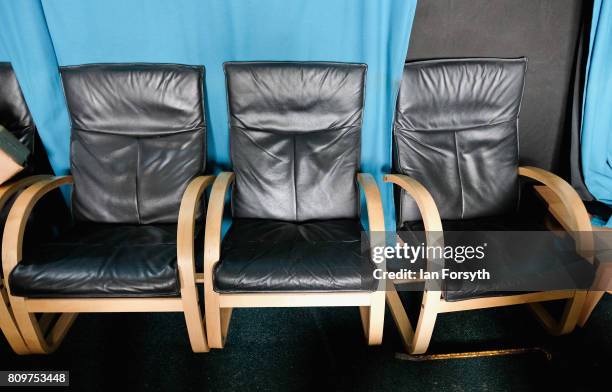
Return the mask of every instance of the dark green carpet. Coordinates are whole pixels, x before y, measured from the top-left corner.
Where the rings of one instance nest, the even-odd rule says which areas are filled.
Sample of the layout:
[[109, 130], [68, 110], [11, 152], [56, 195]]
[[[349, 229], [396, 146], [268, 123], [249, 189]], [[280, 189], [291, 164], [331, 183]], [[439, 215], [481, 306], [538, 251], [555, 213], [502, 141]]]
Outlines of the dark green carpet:
[[384, 343], [382, 347], [368, 347], [364, 344], [357, 308], [277, 309], [239, 309], [234, 312], [226, 348], [206, 354], [193, 354], [190, 349], [183, 318], [180, 314], [84, 314], [79, 317], [60, 349], [53, 355], [19, 357], [11, 353], [5, 342], [0, 343], [0, 370], [70, 370], [71, 390], [86, 391], [140, 390], [161, 391], [252, 391], [342, 390], [351, 391], [442, 391], [500, 390], [525, 391], [555, 388], [563, 390], [599, 390], [610, 382], [608, 373], [612, 368], [612, 296], [608, 296], [598, 305], [587, 327], [565, 337], [551, 337], [545, 334], [527, 309], [520, 306], [440, 315], [430, 348], [432, 353], [486, 349], [540, 346], [553, 353], [550, 361], [541, 352], [502, 357], [420, 362], [397, 360], [394, 355], [402, 349], [391, 318], [387, 313]]

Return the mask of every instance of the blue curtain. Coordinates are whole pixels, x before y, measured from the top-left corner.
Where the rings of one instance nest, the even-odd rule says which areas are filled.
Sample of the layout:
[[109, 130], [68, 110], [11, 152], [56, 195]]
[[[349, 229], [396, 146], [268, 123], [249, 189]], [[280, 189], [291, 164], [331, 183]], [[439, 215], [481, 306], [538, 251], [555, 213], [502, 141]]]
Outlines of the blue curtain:
[[[587, 80], [585, 88], [582, 135], [581, 134], [582, 163], [585, 182], [592, 195], [601, 202], [612, 205], [612, 69], [610, 65], [612, 61], [612, 1], [595, 0], [591, 30], [589, 59], [587, 67]], [[595, 217], [593, 224], [612, 227], [612, 217], [607, 223]]]
[[31, 107], [56, 172], [65, 173], [69, 168], [69, 128], [65, 105], [56, 66], [103, 62], [154, 62], [200, 64], [206, 67], [206, 85], [209, 129], [208, 154], [212, 170], [230, 169], [226, 99], [222, 63], [231, 60], [283, 60], [359, 62], [368, 64], [366, 102], [362, 140], [362, 171], [373, 173], [379, 182], [385, 206], [387, 227], [392, 230], [395, 224], [391, 185], [381, 183], [382, 173], [391, 171], [391, 127], [395, 100], [401, 76], [417, 0], [310, 0], [298, 1], [276, 0], [107, 0], [98, 2], [77, 0], [0, 0], [0, 22], [3, 26], [4, 45], [10, 47], [9, 58], [16, 66], [28, 103]]
[[43, 10], [40, 0], [0, 0], [0, 61], [11, 61], [29, 108], [40, 132], [40, 136], [47, 150], [50, 162], [57, 174], [64, 174], [68, 173], [69, 135], [70, 123], [59, 75], [57, 71], [57, 61], [47, 27]]

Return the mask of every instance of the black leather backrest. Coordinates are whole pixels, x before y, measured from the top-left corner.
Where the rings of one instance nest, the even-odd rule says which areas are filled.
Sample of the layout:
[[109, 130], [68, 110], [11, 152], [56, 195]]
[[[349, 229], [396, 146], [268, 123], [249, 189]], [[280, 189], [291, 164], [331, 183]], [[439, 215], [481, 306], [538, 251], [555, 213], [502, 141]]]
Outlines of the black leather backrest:
[[72, 199], [74, 219], [110, 223], [136, 223], [140, 224], [176, 222], [183, 192], [191, 179], [204, 172], [206, 157], [203, 99], [204, 68], [197, 66], [154, 64], [100, 64], [62, 67], [61, 72], [72, 125], [71, 146], [71, 166], [74, 183]]
[[366, 66], [361, 64], [329, 63], [264, 63], [225, 63], [229, 108], [231, 158], [236, 177], [232, 201], [232, 208], [234, 217], [274, 219], [289, 221], [304, 221], [318, 219], [351, 218], [358, 216], [358, 193], [356, 179], [360, 161], [360, 145]]
[[[398, 98], [394, 124], [395, 170], [419, 180], [431, 193], [443, 219], [464, 219], [502, 214], [517, 209], [519, 195], [518, 172], [518, 121], [526, 68], [526, 58], [514, 59], [456, 59], [421, 61], [406, 64]], [[420, 215], [412, 198], [403, 193], [400, 197], [399, 217], [401, 222], [419, 220]]]
[[26, 103], [12, 67], [10, 63], [0, 63], [0, 123], [16, 137], [32, 152], [34, 148], [36, 128], [28, 107]]

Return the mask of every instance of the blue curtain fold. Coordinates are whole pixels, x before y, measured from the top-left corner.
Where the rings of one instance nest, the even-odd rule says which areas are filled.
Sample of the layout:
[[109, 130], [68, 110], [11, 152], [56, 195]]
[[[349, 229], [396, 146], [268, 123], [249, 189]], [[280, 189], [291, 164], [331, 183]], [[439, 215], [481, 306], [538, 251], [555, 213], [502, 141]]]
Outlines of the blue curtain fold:
[[[582, 129], [581, 136], [582, 164], [585, 182], [592, 195], [598, 200], [612, 206], [612, 68], [609, 64], [612, 64], [612, 1], [595, 0], [594, 6], [590, 40], [590, 50], [587, 68], [587, 81], [585, 86]], [[595, 217], [592, 223], [602, 226], [612, 227], [612, 218], [606, 222]]]
[[222, 63], [226, 61], [257, 60], [332, 61], [368, 63], [365, 111], [362, 138], [362, 171], [374, 174], [381, 188], [388, 230], [396, 228], [391, 185], [382, 184], [382, 174], [391, 171], [391, 128], [395, 100], [400, 82], [417, 0], [319, 0], [297, 1], [275, 0], [180, 0], [171, 2], [164, 0], [108, 0], [101, 2], [86, 2], [79, 0], [26, 0], [20, 1], [0, 0], [0, 21], [3, 25], [1, 45], [9, 49], [6, 54], [17, 70], [17, 75], [56, 172], [65, 174], [69, 169], [69, 123], [57, 66], [110, 62], [155, 62], [205, 65], [206, 69], [206, 89], [208, 130], [208, 161], [214, 172], [230, 168], [226, 96]]
[[39, 130], [41, 139], [46, 148], [50, 162], [56, 174], [68, 174], [69, 136], [70, 124], [60, 79], [57, 69], [57, 62], [52, 41], [49, 35], [42, 6], [39, 0], [0, 0], [0, 61], [11, 62], [30, 110]]

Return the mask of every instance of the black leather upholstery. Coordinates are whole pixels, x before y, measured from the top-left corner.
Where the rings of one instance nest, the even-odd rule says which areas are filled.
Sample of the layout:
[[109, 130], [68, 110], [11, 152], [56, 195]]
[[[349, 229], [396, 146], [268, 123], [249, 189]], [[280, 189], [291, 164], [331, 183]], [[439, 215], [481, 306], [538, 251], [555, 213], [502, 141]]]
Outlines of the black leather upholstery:
[[[490, 216], [468, 219], [446, 219], [442, 220], [443, 230], [448, 231], [548, 231], [549, 229], [546, 224], [548, 217], [546, 205], [534, 190], [530, 181], [526, 182], [520, 181], [522, 190], [518, 209], [508, 214]], [[401, 223], [400, 231], [410, 231], [417, 232], [425, 230], [421, 219], [414, 221], [406, 221]]]
[[[516, 210], [519, 198], [518, 167], [518, 119], [524, 83], [526, 59], [456, 59], [421, 61], [406, 64], [399, 94], [394, 124], [394, 161], [396, 171], [410, 176], [421, 182], [431, 192], [443, 219], [465, 219], [505, 214]], [[420, 216], [415, 203], [407, 194], [401, 194], [399, 205], [399, 222], [418, 220]]]
[[[458, 246], [487, 244], [484, 260], [458, 263], [452, 260], [445, 261], [445, 268], [458, 272], [474, 272], [485, 267], [491, 275], [491, 279], [477, 279], [473, 281], [465, 279], [448, 279], [443, 282], [443, 297], [448, 301], [456, 301], [477, 298], [519, 294], [530, 291], [588, 289], [592, 284], [595, 274], [594, 266], [576, 253], [574, 242], [569, 236], [558, 237], [558, 233], [549, 232], [543, 223], [524, 217], [513, 216], [498, 216], [465, 220], [452, 220], [442, 221], [445, 234], [445, 245]], [[424, 228], [421, 221], [405, 222], [399, 234], [406, 243], [417, 246], [424, 242]], [[402, 266], [397, 263], [389, 269], [398, 269]], [[416, 268], [424, 267], [422, 262]], [[409, 268], [415, 268], [414, 266], [403, 266]]]
[[17, 296], [54, 298], [63, 297], [145, 297], [178, 296], [180, 289], [177, 271], [176, 224], [158, 225], [129, 225], [80, 223], [57, 240], [25, 248], [22, 260], [10, 275], [10, 285], [12, 294]]
[[361, 64], [325, 63], [225, 63], [229, 107], [231, 160], [236, 175], [232, 201], [233, 217], [271, 219], [299, 222], [318, 219], [355, 218], [358, 214], [358, 192], [356, 180], [360, 159], [360, 143], [366, 66]]
[[359, 64], [321, 63], [247, 63], [225, 63], [230, 122], [230, 145], [235, 177], [232, 199], [233, 224], [223, 241], [220, 259], [214, 270], [214, 288], [220, 292], [286, 292], [368, 291], [373, 289], [372, 263], [367, 252], [362, 258], [361, 225], [358, 218], [358, 192], [356, 180], [360, 159], [360, 142], [366, 66]]
[[[593, 266], [576, 253], [571, 238], [562, 239], [547, 231], [544, 221], [545, 208], [537, 203], [530, 189], [519, 198], [521, 187], [518, 176], [518, 122], [527, 59], [455, 59], [422, 61], [406, 64], [398, 100], [394, 128], [394, 161], [396, 171], [414, 178], [421, 182], [433, 196], [442, 218], [446, 246], [464, 246], [477, 238], [477, 244], [487, 243], [484, 260], [460, 263], [450, 260], [445, 260], [445, 267], [457, 272], [476, 271], [485, 267], [492, 279], [445, 279], [442, 296], [448, 301], [515, 294], [525, 291], [588, 288], [594, 276]], [[399, 207], [400, 236], [408, 244], [421, 245], [424, 241], [424, 228], [419, 211], [411, 196], [401, 193]], [[532, 231], [540, 231], [536, 241], [527, 241]]]
[[[36, 127], [33, 120], [12, 67], [10, 63], [0, 63], [0, 123], [16, 137], [23, 144], [32, 152], [34, 151], [36, 138]], [[30, 159], [27, 164], [29, 173], [33, 170]]]
[[205, 126], [203, 103], [203, 68], [195, 66], [147, 64], [100, 64], [65, 67], [61, 69], [64, 87], [72, 124], [71, 155], [71, 166], [74, 183], [72, 202], [75, 219], [103, 223], [167, 223], [176, 222], [182, 195], [190, 180], [204, 171], [206, 161]]
[[232, 226], [223, 241], [220, 261], [215, 268], [214, 285], [217, 292], [269, 292], [356, 291], [373, 290], [375, 282], [372, 277], [373, 265], [370, 259], [367, 247], [363, 246], [364, 252], [362, 256], [361, 230], [363, 230], [359, 221], [354, 219], [315, 221], [301, 223], [256, 219], [234, 219]]
[[[39, 137], [37, 128], [34, 122], [11, 64], [0, 62], [0, 123], [15, 136], [29, 149], [30, 153], [24, 170], [16, 175], [11, 181], [34, 174], [52, 174], [52, 170], [44, 147]], [[70, 215], [64, 200], [58, 190], [39, 202], [40, 208], [35, 209], [30, 217], [26, 240], [48, 237], [68, 220]], [[11, 198], [0, 212], [0, 234], [2, 231], [14, 198]]]
[[[73, 205], [76, 226], [65, 234], [51, 241], [25, 247], [23, 259], [9, 276], [13, 295], [29, 297], [141, 297], [178, 296], [180, 290], [177, 272], [176, 223], [183, 193], [191, 179], [203, 172], [205, 163], [205, 129], [203, 103], [203, 68], [176, 65], [134, 64], [114, 65], [91, 65], [62, 68], [62, 75], [72, 122], [71, 163], [74, 180]], [[194, 241], [201, 246], [202, 238]]]

